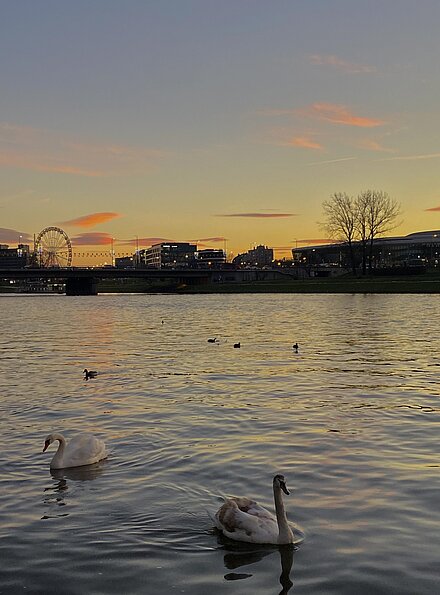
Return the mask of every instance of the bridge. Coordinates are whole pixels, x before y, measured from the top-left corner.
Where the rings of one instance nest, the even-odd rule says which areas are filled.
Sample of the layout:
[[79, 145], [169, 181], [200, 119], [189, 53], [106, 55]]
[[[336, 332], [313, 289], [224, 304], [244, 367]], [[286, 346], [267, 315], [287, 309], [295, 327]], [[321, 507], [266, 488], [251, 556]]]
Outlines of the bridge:
[[[0, 279], [11, 280], [22, 280], [35, 281], [42, 280], [59, 281], [66, 284], [66, 295], [97, 295], [97, 281], [104, 279], [120, 279], [127, 278], [157, 280], [169, 280], [177, 284], [204, 284], [212, 282], [237, 282], [266, 281], [286, 278], [286, 272], [277, 270], [247, 269], [191, 269], [145, 268], [123, 269], [111, 267], [82, 268], [78, 267], [60, 268], [0, 268]], [[294, 277], [291, 273], [289, 277]]]

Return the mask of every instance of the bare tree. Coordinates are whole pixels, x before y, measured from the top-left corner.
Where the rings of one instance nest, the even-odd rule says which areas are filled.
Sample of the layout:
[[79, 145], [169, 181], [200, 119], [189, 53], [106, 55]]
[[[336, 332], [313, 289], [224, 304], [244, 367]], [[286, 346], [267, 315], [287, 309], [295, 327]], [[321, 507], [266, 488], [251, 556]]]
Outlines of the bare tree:
[[397, 225], [396, 220], [400, 212], [400, 205], [385, 192], [373, 190], [367, 190], [360, 193], [355, 201], [356, 221], [356, 229], [362, 245], [363, 261], [363, 273], [366, 274], [367, 252], [368, 254], [368, 269], [371, 274], [373, 263], [373, 256], [374, 240], [378, 237], [394, 229]]
[[334, 193], [329, 200], [323, 202], [323, 207], [325, 222], [321, 225], [331, 237], [346, 242], [348, 246], [352, 272], [356, 275], [356, 267], [353, 244], [357, 229], [356, 201], [346, 193]]

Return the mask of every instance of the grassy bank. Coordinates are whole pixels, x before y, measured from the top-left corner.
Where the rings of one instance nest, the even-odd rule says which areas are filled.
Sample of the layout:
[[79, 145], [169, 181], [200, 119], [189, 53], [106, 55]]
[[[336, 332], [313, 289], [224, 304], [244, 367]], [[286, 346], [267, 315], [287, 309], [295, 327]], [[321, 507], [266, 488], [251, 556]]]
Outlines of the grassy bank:
[[287, 280], [267, 282], [216, 284], [189, 286], [178, 289], [177, 293], [191, 294], [196, 293], [330, 293], [440, 293], [440, 274], [435, 273], [431, 274], [427, 274], [414, 276], [357, 278], [350, 277], [328, 278], [320, 278], [301, 280]]

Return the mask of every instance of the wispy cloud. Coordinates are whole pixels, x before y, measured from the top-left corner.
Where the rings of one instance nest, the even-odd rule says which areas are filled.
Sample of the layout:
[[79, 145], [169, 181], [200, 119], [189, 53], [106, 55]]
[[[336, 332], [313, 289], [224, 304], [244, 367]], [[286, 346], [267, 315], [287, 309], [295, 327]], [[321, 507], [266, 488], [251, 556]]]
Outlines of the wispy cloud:
[[399, 156], [381, 159], [380, 161], [410, 161], [423, 160], [440, 158], [440, 153], [433, 153], [429, 154], [424, 154], [405, 156]]
[[316, 102], [303, 108], [295, 109], [266, 109], [257, 111], [258, 115], [269, 117], [288, 116], [307, 118], [328, 122], [332, 124], [356, 127], [365, 128], [377, 127], [386, 124], [385, 120], [356, 115], [345, 105], [322, 102]]
[[199, 238], [194, 240], [190, 240], [190, 242], [201, 242], [218, 243], [223, 242], [227, 240], [228, 239], [222, 236], [219, 236], [217, 237]]
[[158, 150], [113, 144], [102, 144], [91, 142], [82, 142], [68, 134], [57, 131], [20, 126], [7, 123], [0, 123], [0, 167], [17, 168], [40, 172], [55, 173], [89, 177], [99, 177], [115, 175], [124, 175], [148, 172], [157, 167], [159, 160], [165, 156], [164, 152]]
[[329, 160], [327, 160], [312, 162], [305, 164], [308, 166], [322, 165], [331, 164], [349, 161], [357, 159], [357, 157], [353, 156], [351, 157], [346, 157]]
[[31, 235], [26, 232], [5, 228], [0, 228], [0, 243], [11, 244], [15, 245], [19, 243], [30, 244], [33, 240]]
[[386, 122], [383, 120], [355, 115], [349, 108], [343, 105], [321, 102], [317, 102], [297, 111], [298, 114], [303, 116], [325, 121], [333, 124], [357, 127], [366, 128], [376, 127], [384, 125]]
[[80, 246], [110, 245], [113, 240], [112, 235], [104, 232], [90, 232], [88, 233], [82, 233], [75, 236], [71, 238], [71, 241], [74, 246]]
[[282, 218], [293, 217], [297, 215], [293, 213], [274, 213], [252, 212], [246, 213], [237, 213], [219, 214], [213, 215], [219, 217], [232, 217], [253, 218]]
[[364, 139], [360, 141], [359, 145], [360, 147], [371, 151], [378, 152], [395, 153], [394, 149], [388, 148], [387, 148], [382, 145], [377, 141], [372, 139]]
[[377, 69], [373, 66], [358, 64], [345, 60], [331, 54], [327, 55], [314, 54], [309, 56], [310, 63], [314, 65], [323, 66], [328, 66], [348, 74], [369, 74], [377, 72]]
[[300, 136], [295, 136], [285, 143], [286, 146], [303, 148], [307, 149], [318, 150], [322, 150], [325, 148], [321, 144], [308, 137]]
[[432, 212], [440, 212], [440, 206], [436, 206], [438, 207], [434, 207], [425, 209], [425, 211]]
[[340, 241], [334, 239], [328, 238], [320, 238], [316, 239], [303, 239], [293, 240], [294, 245], [310, 245], [327, 244], [331, 244], [340, 243]]
[[121, 245], [130, 245], [135, 247], [139, 246], [139, 248], [153, 246], [151, 245], [157, 244], [163, 242], [170, 242], [175, 241], [168, 238], [160, 237], [137, 237], [139, 238], [119, 239], [118, 242]]
[[62, 222], [61, 225], [71, 226], [84, 227], [82, 228], [92, 227], [99, 224], [104, 223], [113, 219], [122, 216], [118, 213], [112, 212], [99, 212], [90, 214], [77, 218]]

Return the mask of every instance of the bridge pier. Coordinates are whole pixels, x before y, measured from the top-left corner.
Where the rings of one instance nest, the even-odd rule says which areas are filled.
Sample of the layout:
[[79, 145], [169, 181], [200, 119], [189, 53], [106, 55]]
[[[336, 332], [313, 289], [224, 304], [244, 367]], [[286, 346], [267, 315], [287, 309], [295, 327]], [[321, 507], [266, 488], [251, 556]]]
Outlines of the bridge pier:
[[96, 280], [92, 277], [73, 277], [66, 279], [66, 295], [70, 296], [89, 295], [97, 295]]

